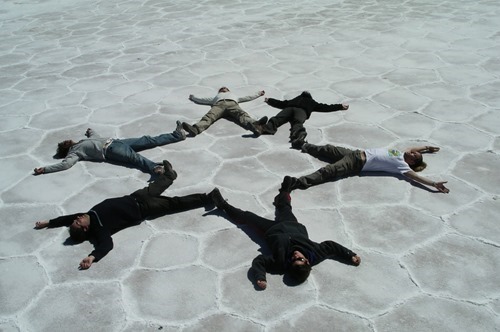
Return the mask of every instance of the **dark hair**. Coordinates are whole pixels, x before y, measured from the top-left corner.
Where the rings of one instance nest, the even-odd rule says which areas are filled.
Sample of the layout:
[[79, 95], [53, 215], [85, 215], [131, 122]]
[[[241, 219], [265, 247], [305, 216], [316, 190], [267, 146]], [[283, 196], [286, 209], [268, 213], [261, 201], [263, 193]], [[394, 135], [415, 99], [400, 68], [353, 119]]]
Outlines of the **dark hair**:
[[88, 238], [88, 232], [86, 232], [81, 228], [71, 227], [70, 225], [69, 230], [69, 232], [71, 239], [78, 243], [86, 241]]
[[409, 165], [412, 170], [416, 172], [419, 172], [425, 169], [427, 165], [423, 160], [422, 156], [419, 160], [415, 161], [416, 162], [412, 165]]
[[303, 91], [301, 94], [302, 97], [312, 98], [311, 94], [309, 94], [311, 93], [307, 91]]
[[55, 156], [58, 158], [65, 158], [67, 155], [70, 149], [74, 144], [70, 141], [72, 143], [68, 143], [68, 141], [64, 141], [59, 143], [58, 144], [57, 151]]
[[302, 265], [291, 265], [289, 271], [290, 275], [293, 279], [299, 283], [302, 283], [307, 280], [308, 276], [309, 276], [312, 269], [310, 265], [306, 264]]

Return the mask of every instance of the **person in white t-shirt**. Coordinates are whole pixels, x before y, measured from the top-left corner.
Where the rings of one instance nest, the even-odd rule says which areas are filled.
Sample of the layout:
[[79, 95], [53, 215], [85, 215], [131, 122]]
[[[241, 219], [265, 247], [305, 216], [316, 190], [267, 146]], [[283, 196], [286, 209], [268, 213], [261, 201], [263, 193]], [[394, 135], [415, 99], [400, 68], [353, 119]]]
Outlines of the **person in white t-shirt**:
[[302, 151], [311, 155], [317, 158], [331, 162], [330, 164], [308, 175], [297, 178], [290, 177], [283, 182], [292, 182], [292, 189], [306, 189], [312, 186], [365, 172], [375, 171], [401, 174], [412, 180], [428, 186], [435, 187], [438, 191], [449, 194], [449, 190], [443, 185], [448, 182], [436, 182], [419, 175], [415, 173], [424, 170], [427, 165], [423, 162], [422, 153], [433, 153], [439, 151], [439, 147], [427, 146], [417, 147], [411, 148], [403, 152], [395, 149], [378, 148], [363, 150], [353, 150], [328, 144], [321, 146], [306, 143], [301, 147]]

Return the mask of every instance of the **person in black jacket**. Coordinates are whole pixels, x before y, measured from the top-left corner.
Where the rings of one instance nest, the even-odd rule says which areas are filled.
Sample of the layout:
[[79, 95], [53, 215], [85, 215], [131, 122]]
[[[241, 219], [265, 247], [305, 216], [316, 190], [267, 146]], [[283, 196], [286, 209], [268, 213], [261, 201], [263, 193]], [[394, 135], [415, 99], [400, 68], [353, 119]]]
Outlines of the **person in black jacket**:
[[332, 112], [341, 110], [345, 111], [349, 109], [349, 104], [324, 104], [316, 102], [308, 91], [303, 91], [300, 95], [290, 100], [285, 100], [281, 101], [273, 98], [265, 98], [265, 102], [269, 105], [276, 108], [283, 109], [277, 115], [269, 119], [267, 123], [263, 125], [256, 123], [254, 132], [261, 134], [269, 134], [274, 135], [279, 127], [288, 122], [291, 124], [290, 135], [290, 142], [292, 142], [292, 147], [299, 148], [304, 142], [307, 135], [304, 125], [305, 121], [310, 117], [312, 112]]
[[213, 192], [213, 199], [216, 206], [224, 211], [234, 222], [247, 224], [252, 226], [262, 233], [272, 252], [272, 255], [259, 255], [251, 262], [257, 286], [262, 289], [267, 288], [266, 272], [283, 274], [288, 273], [296, 282], [301, 283], [307, 279], [313, 266], [318, 264], [327, 258], [334, 257], [340, 258], [356, 266], [360, 264], [361, 258], [354, 252], [333, 241], [326, 241], [317, 243], [310, 240], [305, 226], [298, 222], [292, 211], [290, 193], [290, 183], [284, 182], [279, 194], [275, 197], [274, 202], [276, 209], [276, 217], [275, 221], [263, 218], [251, 212], [241, 210], [229, 204], [222, 196], [216, 187]]
[[140, 224], [145, 218], [155, 218], [168, 214], [206, 206], [213, 205], [212, 194], [194, 194], [177, 197], [160, 196], [173, 182], [177, 176], [170, 163], [166, 160], [162, 162], [166, 172], [146, 187], [126, 196], [107, 199], [96, 205], [87, 212], [62, 216], [48, 221], [39, 221], [35, 223], [35, 229], [69, 226], [70, 237], [77, 242], [82, 242], [86, 240], [93, 240], [95, 249], [79, 263], [79, 269], [88, 269], [93, 263], [97, 262], [113, 249], [113, 241], [111, 235], [123, 229]]

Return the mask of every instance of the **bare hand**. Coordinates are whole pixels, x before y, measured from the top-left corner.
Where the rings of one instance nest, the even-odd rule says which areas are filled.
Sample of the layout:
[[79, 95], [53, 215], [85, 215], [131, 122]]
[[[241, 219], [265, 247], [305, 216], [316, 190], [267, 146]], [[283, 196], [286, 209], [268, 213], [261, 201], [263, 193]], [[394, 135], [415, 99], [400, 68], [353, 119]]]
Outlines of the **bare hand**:
[[85, 133], [86, 138], [87, 137], [91, 137], [90, 136], [92, 129], [90, 128], [88, 128]]
[[81, 269], [86, 269], [90, 268], [90, 267], [95, 259], [95, 257], [93, 256], [89, 256], [85, 258], [80, 262], [79, 267]]
[[266, 98], [264, 99], [265, 103], [268, 103], [268, 98]]
[[342, 104], [343, 110], [348, 110], [349, 108], [349, 104]]
[[351, 259], [353, 264], [357, 266], [359, 266], [361, 262], [361, 259], [359, 255], [355, 255], [357, 256], [353, 256]]
[[35, 228], [38, 229], [42, 229], [48, 227], [49, 223], [48, 221], [39, 221], [35, 223]]
[[449, 193], [449, 189], [444, 186], [445, 182], [446, 183], [448, 182], [446, 181], [442, 182], [434, 182], [433, 186], [441, 192], [445, 193]]
[[267, 285], [267, 281], [263, 280], [257, 280], [257, 284], [259, 287], [260, 288], [264, 290], [265, 288], [266, 290]]
[[263, 90], [259, 92], [259, 96], [263, 96], [265, 93], [265, 91]]
[[427, 151], [428, 151], [432, 153], [437, 152], [441, 149], [439, 147], [427, 146]]
[[45, 170], [43, 169], [45, 168], [41, 167], [39, 168], [35, 168], [34, 170], [34, 174], [37, 175], [43, 174]]
[[194, 95], [190, 94], [189, 96], [189, 100], [192, 100], [194, 97]]

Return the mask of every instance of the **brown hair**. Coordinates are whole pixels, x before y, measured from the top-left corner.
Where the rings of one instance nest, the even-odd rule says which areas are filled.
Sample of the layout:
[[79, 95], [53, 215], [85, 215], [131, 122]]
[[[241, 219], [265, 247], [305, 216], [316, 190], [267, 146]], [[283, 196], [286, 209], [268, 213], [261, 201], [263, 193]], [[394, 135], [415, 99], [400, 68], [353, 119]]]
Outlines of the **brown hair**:
[[74, 145], [72, 141], [65, 141], [58, 143], [56, 154], [55, 156], [58, 158], [65, 158], [67, 155], [71, 147]]
[[307, 280], [308, 276], [309, 276], [312, 269], [310, 265], [306, 264], [302, 265], [291, 265], [289, 271], [290, 275], [293, 279], [299, 283], [302, 283]]
[[71, 225], [69, 228], [69, 232], [71, 239], [78, 243], [86, 241], [88, 238], [88, 232], [86, 232], [81, 228], [71, 227]]
[[420, 160], [414, 161], [416, 162], [412, 165], [409, 165], [412, 170], [416, 172], [419, 172], [423, 170], [427, 167], [427, 164], [424, 162], [422, 157], [421, 156]]

